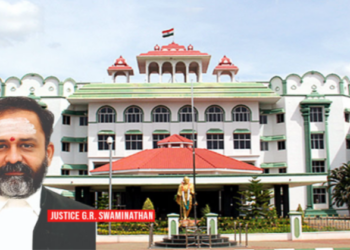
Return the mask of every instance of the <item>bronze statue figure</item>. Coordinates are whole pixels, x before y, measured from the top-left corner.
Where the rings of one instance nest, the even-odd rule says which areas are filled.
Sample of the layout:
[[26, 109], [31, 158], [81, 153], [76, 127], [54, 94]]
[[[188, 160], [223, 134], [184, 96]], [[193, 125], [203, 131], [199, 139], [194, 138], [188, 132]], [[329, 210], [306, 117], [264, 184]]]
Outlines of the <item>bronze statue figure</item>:
[[192, 206], [192, 195], [194, 195], [194, 188], [192, 184], [191, 185], [190, 180], [186, 175], [183, 180], [179, 186], [177, 193], [176, 201], [180, 206], [180, 217], [184, 219], [186, 221], [190, 213]]

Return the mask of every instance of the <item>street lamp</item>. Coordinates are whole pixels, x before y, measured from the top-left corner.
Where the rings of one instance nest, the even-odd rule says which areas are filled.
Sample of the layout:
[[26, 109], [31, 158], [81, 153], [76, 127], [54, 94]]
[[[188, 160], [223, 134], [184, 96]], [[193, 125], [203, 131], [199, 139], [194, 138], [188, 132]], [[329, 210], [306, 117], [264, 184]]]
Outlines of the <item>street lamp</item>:
[[197, 211], [196, 192], [196, 176], [195, 157], [195, 137], [194, 129], [195, 131], [194, 123], [195, 119], [194, 104], [194, 98], [193, 81], [191, 81], [191, 103], [192, 121], [192, 136], [193, 144], [192, 149], [193, 161], [192, 159], [193, 167], [193, 184], [194, 190], [193, 199], [193, 205], [195, 224], [196, 229], [197, 227]]
[[[110, 159], [109, 160], [109, 210], [113, 209], [112, 208], [112, 149], [113, 139], [110, 135], [107, 139], [107, 143], [109, 147]], [[109, 235], [111, 235], [111, 222], [109, 222]]]

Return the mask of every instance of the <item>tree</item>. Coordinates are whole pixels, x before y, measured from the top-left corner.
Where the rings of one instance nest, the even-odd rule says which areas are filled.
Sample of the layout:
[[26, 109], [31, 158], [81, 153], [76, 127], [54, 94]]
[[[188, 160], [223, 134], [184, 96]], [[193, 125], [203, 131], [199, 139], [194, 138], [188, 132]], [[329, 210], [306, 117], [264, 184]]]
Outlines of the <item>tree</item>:
[[344, 205], [344, 203], [347, 207], [350, 215], [350, 164], [343, 164], [343, 166], [333, 169], [328, 177], [329, 188], [333, 188], [332, 193], [333, 205], [335, 204], [339, 207]]
[[97, 209], [102, 210], [107, 210], [109, 206], [109, 199], [107, 194], [103, 193], [101, 193], [103, 194], [99, 197], [97, 203], [96, 201]]
[[150, 199], [148, 198], [147, 198], [143, 205], [142, 209], [145, 210], [154, 210], [154, 206]]
[[[102, 210], [108, 210], [109, 208], [109, 197], [107, 193], [102, 193], [102, 195], [97, 199], [99, 200], [95, 202], [97, 207], [97, 209]], [[116, 205], [114, 205], [114, 204], [116, 200], [114, 199], [112, 199], [112, 209], [117, 209]]]
[[256, 218], [262, 217], [267, 218], [271, 214], [270, 209], [273, 205], [269, 205], [270, 200], [273, 196], [272, 191], [263, 189], [263, 185], [259, 182], [262, 180], [257, 180], [257, 176], [250, 180], [250, 185], [248, 186], [248, 190], [238, 192], [242, 197], [236, 199], [242, 201], [248, 202], [251, 206], [242, 206], [243, 202], [236, 202], [240, 206], [239, 211], [245, 214], [249, 217]]

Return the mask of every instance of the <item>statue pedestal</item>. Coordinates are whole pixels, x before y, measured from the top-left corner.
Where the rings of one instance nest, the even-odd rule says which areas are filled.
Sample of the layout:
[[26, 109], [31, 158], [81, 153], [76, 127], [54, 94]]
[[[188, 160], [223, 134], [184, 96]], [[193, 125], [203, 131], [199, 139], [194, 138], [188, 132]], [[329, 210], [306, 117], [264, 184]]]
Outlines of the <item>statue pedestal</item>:
[[[191, 227], [195, 226], [195, 220], [191, 220], [187, 219], [189, 220], [180, 220], [180, 226], [183, 227], [189, 226]], [[200, 220], [197, 220], [197, 225], [199, 221]]]
[[179, 214], [172, 213], [167, 215], [168, 219], [168, 238], [171, 238], [172, 235], [178, 235], [179, 233]]

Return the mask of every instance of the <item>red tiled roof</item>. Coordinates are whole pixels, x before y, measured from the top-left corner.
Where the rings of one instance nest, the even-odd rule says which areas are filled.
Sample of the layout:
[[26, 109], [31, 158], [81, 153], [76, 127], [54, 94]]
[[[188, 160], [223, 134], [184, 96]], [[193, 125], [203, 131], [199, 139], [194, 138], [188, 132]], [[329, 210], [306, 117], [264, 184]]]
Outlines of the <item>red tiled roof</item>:
[[[159, 148], [157, 149], [144, 150], [133, 155], [121, 159], [112, 163], [112, 170], [115, 171], [132, 170], [155, 169], [192, 169], [192, 148]], [[196, 157], [196, 167], [198, 170], [203, 169], [213, 170], [220, 169], [254, 171], [262, 171], [262, 169], [251, 165], [217, 153], [206, 149], [199, 149], [195, 149]], [[91, 171], [92, 173], [96, 173], [109, 171], [109, 163]]]
[[214, 68], [213, 74], [217, 74], [218, 71], [226, 70], [230, 71], [234, 71], [236, 73], [239, 71], [238, 67], [233, 64], [230, 59], [225, 56], [220, 60], [220, 61], [218, 65]]
[[202, 62], [202, 73], [206, 73], [208, 68], [209, 63], [211, 56], [207, 53], [203, 53], [197, 50], [193, 50], [193, 46], [191, 45], [186, 50], [186, 47], [182, 45], [177, 44], [173, 42], [172, 44], [162, 46], [160, 49], [158, 45], [155, 46], [154, 50], [146, 53], [142, 53], [137, 57], [138, 65], [140, 73], [146, 73], [146, 60], [152, 59], [153, 60], [165, 59], [168, 60], [173, 58], [200, 59]]
[[121, 56], [120, 56], [112, 66], [110, 66], [107, 70], [109, 75], [111, 75], [117, 71], [130, 71], [130, 74], [133, 75], [133, 71], [132, 67], [131, 67], [127, 64], [125, 59]]
[[120, 70], [118, 71], [127, 70], [133, 70], [132, 67], [128, 66], [110, 66], [108, 69], [108, 71], [115, 70]]
[[166, 56], [173, 55], [171, 56], [182, 55], [186, 55], [197, 56], [195, 55], [204, 56], [202, 55], [208, 56], [208, 54], [207, 53], [203, 53], [199, 51], [193, 50], [187, 50], [185, 46], [174, 43], [170, 43], [172, 44], [162, 46], [159, 50], [150, 51], [146, 53], [142, 53], [138, 56]]
[[193, 141], [182, 136], [175, 134], [174, 134], [170, 136], [165, 138], [165, 139], [158, 141], [158, 146], [159, 144], [168, 143], [175, 142], [175, 143], [177, 142], [182, 143], [180, 142], [192, 143], [193, 145]]
[[227, 69], [225, 70], [231, 70], [238, 69], [238, 67], [234, 65], [219, 65], [214, 68], [216, 69], [223, 70]]

